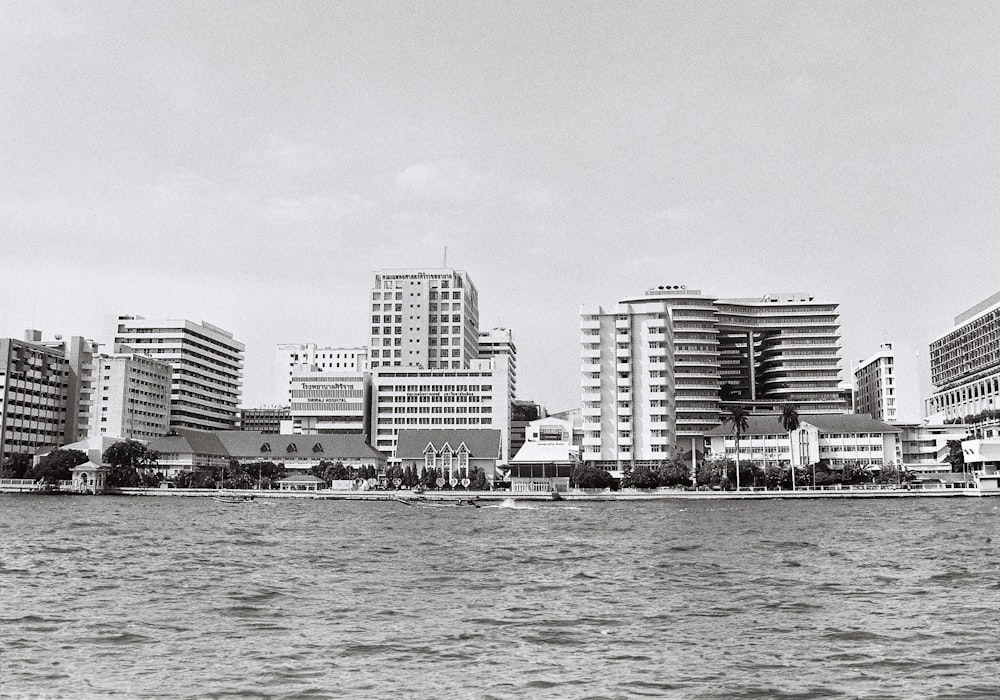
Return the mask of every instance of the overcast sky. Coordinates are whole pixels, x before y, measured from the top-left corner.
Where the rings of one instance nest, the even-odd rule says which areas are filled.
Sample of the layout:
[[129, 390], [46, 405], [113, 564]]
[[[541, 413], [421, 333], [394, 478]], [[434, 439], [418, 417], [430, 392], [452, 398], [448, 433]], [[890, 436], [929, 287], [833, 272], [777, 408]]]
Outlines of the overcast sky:
[[368, 296], [375, 269], [442, 266], [467, 270], [479, 288], [481, 325], [513, 328], [519, 352], [519, 394], [556, 411], [579, 405], [579, 304], [608, 304], [658, 284], [682, 284], [721, 296], [758, 296], [771, 291], [805, 291], [840, 303], [845, 369], [890, 339], [922, 350], [966, 308], [1000, 289], [1000, 5], [995, 2], [818, 3], [796, 2], [191, 2], [53, 3], [33, 1], [0, 3], [0, 335], [20, 337], [26, 328], [109, 341], [117, 313], [209, 321], [231, 331], [247, 345], [245, 405], [273, 403], [275, 343], [300, 342], [350, 346], [368, 343]]

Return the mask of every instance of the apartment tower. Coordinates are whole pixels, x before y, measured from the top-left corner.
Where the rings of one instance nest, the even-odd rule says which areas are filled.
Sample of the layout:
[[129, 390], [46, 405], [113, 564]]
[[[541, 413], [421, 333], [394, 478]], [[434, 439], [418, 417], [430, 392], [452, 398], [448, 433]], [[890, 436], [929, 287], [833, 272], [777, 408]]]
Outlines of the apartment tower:
[[231, 430], [235, 428], [242, 394], [242, 377], [245, 345], [234, 338], [232, 333], [205, 322], [199, 324], [188, 320], [164, 319], [147, 319], [140, 316], [118, 316], [115, 338], [116, 348], [124, 344], [129, 350], [168, 364], [172, 367], [170, 414], [170, 427], [175, 428], [193, 428], [207, 430]]

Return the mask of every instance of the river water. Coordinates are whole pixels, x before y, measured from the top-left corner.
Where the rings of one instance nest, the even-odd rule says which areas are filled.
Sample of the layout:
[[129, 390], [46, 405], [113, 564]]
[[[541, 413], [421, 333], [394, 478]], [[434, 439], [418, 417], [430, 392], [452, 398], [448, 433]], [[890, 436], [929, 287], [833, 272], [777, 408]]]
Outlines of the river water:
[[268, 500], [234, 508], [205, 499], [0, 495], [0, 697], [254, 698], [297, 697], [390, 698], [998, 698], [1000, 688], [1000, 498], [810, 501], [690, 501], [515, 504], [504, 507], [419, 509], [392, 502]]

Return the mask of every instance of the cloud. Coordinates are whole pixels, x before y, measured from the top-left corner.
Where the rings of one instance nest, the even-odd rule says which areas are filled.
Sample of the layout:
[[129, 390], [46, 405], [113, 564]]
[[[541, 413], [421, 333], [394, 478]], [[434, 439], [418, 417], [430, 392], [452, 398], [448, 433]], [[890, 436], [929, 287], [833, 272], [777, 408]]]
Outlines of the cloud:
[[292, 224], [304, 224], [312, 222], [333, 222], [356, 216], [362, 216], [374, 211], [372, 203], [356, 195], [336, 195], [329, 193], [319, 195], [299, 197], [275, 196], [269, 198], [262, 213], [264, 220], [268, 223], [279, 225]]
[[463, 160], [445, 160], [412, 164], [399, 173], [396, 178], [397, 191], [406, 198], [430, 204], [449, 204], [454, 205], [467, 204], [482, 198], [484, 187], [484, 178], [475, 174]]

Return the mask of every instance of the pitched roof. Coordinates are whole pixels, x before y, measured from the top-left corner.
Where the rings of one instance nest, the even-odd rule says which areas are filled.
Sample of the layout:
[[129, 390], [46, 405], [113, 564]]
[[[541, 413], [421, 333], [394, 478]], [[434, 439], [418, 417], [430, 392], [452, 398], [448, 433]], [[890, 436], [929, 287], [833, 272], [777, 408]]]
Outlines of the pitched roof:
[[[176, 435], [159, 438], [150, 442], [150, 448], [162, 453], [191, 453], [231, 457], [237, 459], [263, 459], [281, 461], [290, 457], [320, 459], [334, 461], [339, 459], [384, 461], [386, 456], [366, 443], [362, 434], [311, 435], [289, 435], [263, 434], [244, 431], [207, 431], [177, 428]], [[266, 444], [270, 447], [265, 452], [261, 448]]]
[[497, 430], [483, 429], [404, 430], [398, 432], [396, 451], [396, 457], [400, 459], [423, 459], [424, 451], [429, 443], [439, 450], [447, 443], [455, 451], [464, 442], [472, 458], [499, 459], [501, 432]]
[[[799, 417], [800, 423], [814, 425], [821, 434], [837, 433], [900, 433], [899, 429], [881, 421], [876, 420], [867, 414], [801, 414]], [[752, 414], [747, 417], [748, 428], [742, 435], [780, 435], [786, 433], [780, 422], [780, 412], [764, 414]], [[724, 423], [704, 433], [706, 437], [728, 436], [733, 433], [731, 423]]]
[[177, 434], [154, 439], [149, 444], [149, 448], [160, 453], [191, 453], [204, 455], [229, 456], [224, 446], [219, 440], [215, 432], [184, 428], [176, 428], [173, 432]]
[[534, 442], [526, 442], [510, 461], [511, 464], [524, 463], [572, 463], [576, 461], [576, 448], [564, 443], [549, 444]]
[[278, 480], [277, 483], [289, 482], [290, 483], [327, 483], [322, 479], [309, 474], [290, 474]]

